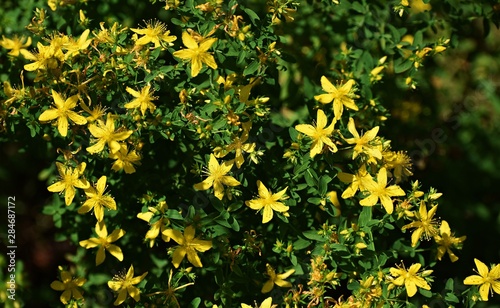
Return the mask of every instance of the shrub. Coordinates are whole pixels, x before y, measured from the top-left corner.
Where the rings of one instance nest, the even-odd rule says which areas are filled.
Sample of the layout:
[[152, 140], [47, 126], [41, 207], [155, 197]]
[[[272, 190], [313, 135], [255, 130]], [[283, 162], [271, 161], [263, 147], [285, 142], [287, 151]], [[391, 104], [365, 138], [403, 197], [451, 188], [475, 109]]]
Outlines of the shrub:
[[[52, 216], [59, 241], [68, 241], [78, 247], [66, 264], [62, 264], [50, 287], [61, 293], [59, 301], [68, 306], [112, 304], [105, 301], [111, 291], [114, 305], [176, 307], [237, 307], [282, 305], [288, 307], [403, 307], [443, 305], [474, 306], [477, 301], [487, 301], [492, 291], [500, 294], [500, 267], [475, 260], [479, 276], [447, 277], [446, 283], [434, 285], [434, 276], [442, 263], [457, 261], [465, 236], [455, 235], [445, 217], [438, 216], [440, 193], [412, 178], [412, 156], [379, 133], [390, 114], [380, 97], [382, 89], [403, 93], [416, 89], [427, 58], [438, 57], [457, 41], [450, 29], [458, 11], [443, 13], [453, 1], [446, 1], [435, 9], [421, 1], [372, 1], [219, 1], [169, 1], [136, 4], [138, 13], [114, 0], [95, 5], [85, 0], [65, 1], [39, 2], [26, 31], [5, 29], [1, 44], [3, 86], [0, 125], [4, 140], [21, 142], [26, 150], [46, 152], [47, 164], [41, 178], [54, 195], [42, 212]], [[486, 17], [496, 8], [472, 3], [469, 8]]]

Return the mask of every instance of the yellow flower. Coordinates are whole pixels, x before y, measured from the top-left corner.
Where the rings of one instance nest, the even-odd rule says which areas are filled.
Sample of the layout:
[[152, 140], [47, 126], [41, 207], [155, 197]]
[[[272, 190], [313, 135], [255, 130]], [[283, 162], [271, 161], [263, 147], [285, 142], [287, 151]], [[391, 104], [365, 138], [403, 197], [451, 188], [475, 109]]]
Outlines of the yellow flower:
[[151, 102], [157, 98], [152, 95], [153, 91], [150, 91], [152, 85], [146, 85], [140, 92], [136, 91], [129, 87], [126, 87], [126, 91], [134, 97], [135, 99], [128, 103], [123, 106], [128, 109], [132, 109], [140, 107], [141, 114], [144, 116], [147, 109], [149, 109], [152, 114], [157, 107]]
[[493, 266], [489, 272], [488, 267], [478, 259], [474, 259], [474, 261], [478, 270], [477, 273], [480, 275], [472, 275], [465, 278], [463, 282], [466, 285], [480, 285], [479, 290], [480, 296], [483, 301], [488, 301], [488, 293], [494, 294], [493, 292], [500, 294], [500, 281], [498, 281], [500, 278], [500, 264]]
[[107, 207], [107, 208], [112, 210], [116, 210], [116, 203], [113, 197], [104, 194], [106, 187], [106, 183], [107, 177], [102, 175], [97, 182], [95, 188], [91, 187], [87, 188], [85, 192], [87, 199], [82, 206], [78, 211], [79, 214], [83, 214], [88, 212], [92, 209], [94, 209], [94, 213], [97, 220], [99, 222], [103, 221], [104, 212], [103, 207]]
[[338, 150], [336, 146], [329, 137], [330, 137], [334, 130], [334, 126], [336, 122], [335, 118], [327, 128], [327, 123], [328, 119], [322, 109], [318, 109], [317, 114], [317, 122], [316, 126], [308, 124], [300, 124], [295, 126], [296, 130], [308, 136], [314, 140], [311, 146], [310, 153], [311, 158], [318, 154], [322, 151], [325, 144], [329, 147], [332, 152], [337, 152]]
[[134, 269], [132, 264], [129, 269], [125, 275], [121, 274], [115, 275], [111, 281], [108, 281], [108, 285], [113, 291], [118, 292], [118, 296], [114, 303], [115, 306], [122, 304], [129, 294], [137, 303], [140, 299], [140, 290], [134, 286], [142, 281], [149, 272], [146, 272], [140, 276], [134, 277]]
[[76, 192], [75, 188], [86, 189], [90, 187], [89, 181], [80, 178], [83, 174], [86, 167], [86, 163], [84, 161], [75, 168], [68, 167], [62, 164], [63, 163], [56, 162], [56, 166], [58, 170], [61, 180], [51, 185], [47, 189], [51, 192], [56, 192], [65, 193], [65, 203], [68, 207], [72, 202]]
[[90, 44], [92, 41], [92, 39], [87, 39], [90, 33], [90, 29], [86, 29], [81, 35], [79, 39], [77, 41], [73, 38], [69, 38], [68, 42], [66, 42], [63, 46], [63, 48], [67, 50], [67, 51], [64, 56], [66, 60], [73, 56], [78, 54], [81, 51], [87, 49]]
[[249, 131], [251, 126], [251, 122], [246, 122], [242, 124], [243, 128], [243, 132], [241, 137], [235, 137], [232, 143], [228, 145], [223, 148], [218, 148], [214, 149], [214, 156], [217, 158], [221, 158], [225, 156], [230, 152], [235, 151], [235, 160], [237, 168], [240, 168], [244, 161], [243, 152], [251, 153], [254, 151], [256, 144], [254, 143], [245, 143], [248, 139], [249, 135]]
[[268, 264], [266, 264], [266, 272], [268, 277], [269, 275], [269, 280], [265, 282], [261, 290], [262, 293], [266, 293], [270, 292], [273, 288], [275, 284], [280, 287], [288, 288], [292, 286], [293, 285], [289, 282], [284, 280], [287, 278], [295, 272], [295, 270], [291, 269], [282, 274], [276, 274], [274, 269]]
[[106, 250], [112, 255], [120, 261], [124, 260], [123, 259], [123, 254], [121, 248], [111, 243], [116, 241], [125, 235], [126, 232], [122, 229], [116, 229], [108, 236], [107, 228], [104, 221], [96, 222], [95, 231], [99, 238], [91, 238], [87, 240], [80, 241], [79, 244], [86, 249], [90, 249], [92, 248], [99, 247], [96, 256], [96, 266], [104, 262], [105, 258], [105, 252]]
[[368, 131], [361, 137], [357, 131], [355, 125], [353, 118], [349, 118], [348, 127], [349, 132], [353, 135], [353, 138], [344, 138], [347, 143], [355, 145], [353, 150], [353, 154], [352, 159], [354, 159], [360, 154], [364, 153], [370, 156], [370, 157], [374, 157], [378, 159], [382, 159], [382, 155], [379, 149], [375, 146], [369, 143], [373, 142], [379, 130], [379, 126], [377, 126]]
[[412, 165], [410, 157], [406, 153], [401, 151], [397, 152], [388, 151], [383, 153], [384, 160], [386, 161], [386, 168], [390, 170], [394, 168], [393, 174], [396, 180], [396, 184], [400, 183], [404, 179], [413, 175], [410, 169]]
[[325, 76], [321, 76], [321, 83], [323, 90], [328, 93], [324, 94], [316, 95], [314, 98], [323, 104], [327, 104], [333, 101], [333, 107], [335, 118], [335, 120], [339, 120], [343, 112], [343, 106], [357, 111], [358, 109], [353, 99], [355, 96], [353, 93], [353, 86], [355, 83], [354, 79], [348, 80], [345, 84], [338, 88], [333, 85]]
[[214, 58], [211, 54], [207, 52], [210, 47], [216, 42], [217, 38], [208, 38], [204, 39], [199, 43], [187, 32], [182, 32], [182, 39], [183, 43], [187, 48], [182, 50], [176, 51], [172, 54], [175, 56], [183, 60], [189, 60], [191, 63], [191, 76], [194, 77], [198, 75], [204, 63], [213, 69], [217, 69], [217, 65]]
[[435, 236], [434, 238], [437, 244], [439, 245], [437, 251], [437, 256], [438, 260], [441, 260], [445, 253], [448, 253], [451, 261], [454, 262], [458, 260], [458, 258], [451, 249], [452, 247], [461, 248], [461, 243], [466, 240], [466, 235], [458, 238], [454, 237], [449, 226], [448, 222], [442, 220], [440, 228], [440, 234]]
[[24, 65], [24, 69], [27, 71], [45, 70], [49, 69], [53, 69], [57, 68], [58, 64], [57, 58], [54, 52], [55, 50], [53, 46], [45, 46], [38, 41], [37, 46], [38, 52], [32, 53], [24, 49], [20, 49], [20, 53], [28, 60], [35, 61], [32, 63]]
[[[427, 290], [430, 290], [430, 286], [425, 279], [418, 275], [418, 272], [421, 267], [421, 263], [415, 263], [417, 264], [412, 264], [408, 270], [402, 265], [395, 268], [390, 268], [391, 275], [395, 278], [392, 282], [395, 285], [400, 286], [404, 285], [408, 296], [411, 297], [415, 295], [417, 291], [417, 287]], [[425, 271], [425, 275], [429, 275], [433, 270]]]
[[62, 270], [59, 266], [60, 272], [61, 281], [53, 281], [50, 285], [51, 288], [57, 291], [63, 291], [60, 297], [60, 301], [64, 304], [68, 304], [69, 300], [72, 298], [78, 300], [83, 298], [82, 292], [81, 292], [79, 287], [83, 286], [87, 280], [84, 278], [79, 278], [73, 279], [73, 278], [70, 272]]
[[170, 31], [168, 30], [166, 25], [158, 21], [150, 21], [146, 23], [146, 28], [140, 29], [135, 28], [131, 28], [132, 31], [143, 36], [136, 41], [135, 44], [137, 46], [142, 46], [150, 43], [154, 43], [154, 48], [169, 46], [172, 46], [174, 41], [178, 38], [176, 36], [170, 35]]
[[402, 231], [411, 228], [416, 228], [413, 232], [411, 237], [412, 239], [412, 247], [415, 247], [418, 242], [422, 236], [426, 239], [430, 239], [438, 234], [438, 221], [434, 217], [437, 210], [437, 205], [434, 205], [428, 212], [425, 202], [421, 201], [418, 213], [415, 213], [414, 217], [414, 221], [402, 227]]
[[87, 148], [87, 151], [93, 154], [101, 152], [104, 148], [105, 144], [108, 144], [111, 154], [114, 154], [120, 150], [121, 146], [118, 141], [122, 141], [128, 138], [133, 132], [132, 130], [126, 131], [116, 131], [115, 129], [114, 116], [109, 113], [105, 122], [98, 120], [96, 124], [90, 124], [89, 129], [90, 133], [99, 140], [93, 145]]
[[149, 223], [154, 216], [160, 216], [160, 219], [156, 220], [154, 223], [150, 224], [150, 230], [146, 234], [144, 239], [149, 240], [150, 247], [153, 247], [155, 240], [161, 232], [162, 234], [162, 239], [166, 242], [170, 242], [170, 238], [162, 233], [165, 231], [166, 226], [170, 223], [168, 218], [164, 216], [165, 212], [168, 208], [166, 201], [160, 201], [157, 207], [148, 207], [148, 212], [142, 213], [137, 214], [137, 217]]
[[392, 185], [387, 188], [387, 172], [385, 168], [381, 168], [377, 175], [377, 182], [373, 181], [373, 179], [367, 181], [365, 188], [367, 189], [370, 195], [360, 201], [360, 205], [365, 206], [371, 206], [375, 205], [380, 198], [380, 202], [385, 209], [388, 214], [392, 214], [394, 207], [393, 202], [390, 197], [397, 196], [404, 196], [405, 192], [397, 185]]
[[365, 163], [358, 170], [355, 174], [352, 174], [341, 172], [338, 174], [338, 178], [343, 182], [350, 185], [345, 189], [341, 197], [345, 199], [353, 197], [358, 190], [362, 191], [366, 191], [366, 186], [372, 179], [371, 175], [367, 172]]
[[58, 130], [62, 137], [66, 137], [68, 129], [68, 118], [74, 123], [79, 125], [83, 125], [87, 123], [86, 118], [71, 110], [76, 107], [79, 97], [78, 95], [72, 96], [65, 100], [61, 96], [58, 92], [52, 90], [52, 96], [54, 100], [55, 108], [46, 110], [39, 116], [39, 121], [44, 122], [53, 121], [51, 120], [57, 119]]
[[162, 234], [171, 238], [180, 245], [175, 250], [173, 254], [172, 261], [173, 264], [177, 269], [186, 255], [189, 262], [196, 267], [201, 267], [203, 266], [199, 257], [196, 251], [204, 252], [212, 248], [212, 242], [208, 240], [200, 240], [199, 238], [195, 238], [195, 228], [192, 226], [187, 226], [184, 231], [184, 236], [179, 230], [168, 229], [162, 232]]
[[118, 152], [110, 154], [108, 158], [116, 159], [112, 166], [112, 170], [115, 171], [124, 170], [128, 174], [134, 173], [136, 170], [134, 165], [141, 165], [140, 161], [141, 159], [140, 155], [137, 154], [135, 150], [129, 152], [126, 144], [121, 144], [121, 148]]
[[23, 52], [28, 52], [26, 48], [30, 46], [32, 42], [31, 37], [25, 38], [24, 36], [20, 37], [19, 38], [16, 34], [12, 39], [2, 36], [2, 40], [0, 42], [0, 46], [1, 46], [6, 49], [9, 49], [10, 51], [8, 54], [17, 58], [23, 49]]
[[208, 170], [208, 177], [203, 181], [194, 185], [195, 190], [206, 190], [213, 186], [215, 196], [221, 201], [224, 195], [224, 190], [223, 185], [232, 186], [237, 186], [241, 184], [241, 183], [231, 176], [226, 175], [231, 169], [234, 163], [233, 160], [225, 162], [221, 165], [219, 164], [217, 160], [213, 154], [210, 155]]
[[247, 201], [245, 201], [245, 204], [252, 209], [258, 211], [262, 210], [262, 223], [266, 223], [270, 221], [273, 217], [273, 211], [275, 211], [283, 213], [288, 211], [289, 207], [283, 204], [280, 200], [284, 200], [287, 198], [285, 194], [288, 187], [274, 194], [269, 190], [266, 187], [260, 180], [257, 181], [258, 193], [260, 198]]
[[[259, 307], [260, 308], [269, 308], [276, 307], [276, 305], [272, 305], [272, 297], [269, 297], [263, 301]], [[252, 306], [242, 303], [241, 306], [241, 308], [252, 308]]]

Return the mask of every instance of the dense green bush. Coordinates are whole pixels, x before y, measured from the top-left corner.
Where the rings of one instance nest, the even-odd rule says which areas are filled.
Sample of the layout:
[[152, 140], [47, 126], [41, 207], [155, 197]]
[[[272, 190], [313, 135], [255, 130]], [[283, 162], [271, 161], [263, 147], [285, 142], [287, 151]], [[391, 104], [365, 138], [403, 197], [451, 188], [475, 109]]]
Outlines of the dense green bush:
[[[2, 15], [0, 61], [2, 82], [0, 124], [2, 142], [19, 145], [19, 152], [38, 152], [44, 165], [38, 176], [52, 196], [43, 209], [58, 229], [55, 239], [73, 244], [75, 249], [53, 274], [53, 282], [39, 288], [58, 290], [59, 302], [68, 306], [215, 307], [281, 306], [292, 307], [402, 307], [473, 306], [500, 291], [500, 265], [488, 265], [475, 258], [460, 275], [439, 275], [443, 268], [454, 268], [466, 236], [458, 232], [438, 203], [448, 196], [413, 178], [413, 163], [420, 167], [447, 137], [443, 129], [429, 129], [427, 139], [414, 139], [418, 148], [405, 152], [405, 125], [423, 105], [402, 98], [434, 91], [428, 78], [442, 62], [451, 47], [461, 46], [461, 20], [483, 18], [485, 26], [498, 21], [498, 5], [490, 2], [467, 4], [449, 0], [431, 4], [420, 1], [197, 1], [121, 1], [52, 0], [5, 2]], [[17, 299], [12, 302], [6, 289], [1, 289], [0, 299], [10, 306], [29, 304], [23, 284], [27, 273], [18, 268]], [[473, 116], [459, 119], [461, 125], [478, 123]], [[491, 164], [479, 167], [490, 171]]]

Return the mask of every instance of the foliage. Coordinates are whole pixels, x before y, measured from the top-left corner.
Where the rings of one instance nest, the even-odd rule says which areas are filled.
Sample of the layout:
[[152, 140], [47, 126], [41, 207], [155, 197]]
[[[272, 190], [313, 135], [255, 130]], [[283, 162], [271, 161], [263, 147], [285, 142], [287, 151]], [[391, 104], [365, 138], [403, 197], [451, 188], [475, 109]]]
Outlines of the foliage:
[[[111, 291], [114, 305], [178, 307], [247, 307], [249, 303], [269, 307], [273, 304], [289, 307], [413, 307], [436, 304], [471, 307], [494, 292], [500, 293], [500, 267], [476, 261], [479, 276], [448, 277], [442, 286], [433, 280], [442, 263], [457, 261], [466, 236], [454, 235], [454, 226], [438, 215], [441, 193], [412, 179], [412, 157], [381, 133], [390, 114], [381, 89], [388, 88], [403, 94], [416, 89], [430, 58], [438, 59], [460, 40], [453, 30], [459, 18], [482, 17], [496, 24], [498, 6], [479, 2], [458, 8], [455, 0], [433, 5], [419, 1], [320, 1], [298, 2], [286, 0], [254, 1], [128, 1], [126, 6], [119, 1], [53, 0], [35, 2], [34, 14], [24, 30], [6, 21], [0, 49], [3, 87], [0, 123], [2, 141], [20, 142], [26, 150], [46, 152], [47, 165], [40, 175], [53, 197], [42, 213], [52, 216], [59, 241], [69, 241], [77, 247], [50, 286], [61, 293], [60, 302], [71, 307], [112, 304], [105, 301]], [[17, 8], [11, 1], [4, 5], [19, 16], [34, 3], [21, 1]]]

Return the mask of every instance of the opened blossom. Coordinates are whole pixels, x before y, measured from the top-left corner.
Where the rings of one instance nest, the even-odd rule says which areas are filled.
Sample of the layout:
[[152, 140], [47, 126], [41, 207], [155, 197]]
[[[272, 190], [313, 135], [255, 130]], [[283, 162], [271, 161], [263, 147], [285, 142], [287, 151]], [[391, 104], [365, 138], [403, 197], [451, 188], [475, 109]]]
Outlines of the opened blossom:
[[69, 121], [70, 120], [76, 124], [83, 125], [87, 123], [86, 118], [78, 114], [72, 110], [76, 107], [79, 97], [78, 95], [74, 95], [68, 98], [69, 99], [65, 99], [57, 92], [52, 89], [52, 95], [54, 102], [54, 108], [46, 109], [39, 117], [39, 121], [44, 122], [52, 121], [57, 119], [57, 127], [59, 132], [61, 136], [66, 137], [68, 129]]
[[500, 294], [500, 264], [494, 265], [490, 271], [484, 263], [477, 259], [474, 259], [477, 269], [477, 275], [472, 275], [465, 278], [463, 282], [466, 285], [479, 285], [479, 293], [483, 301], [488, 301], [488, 295], [489, 293], [493, 294], [493, 292]]
[[274, 287], [274, 285], [285, 288], [289, 288], [293, 285], [291, 283], [285, 280], [287, 278], [295, 272], [295, 270], [291, 269], [281, 274], [276, 274], [275, 270], [271, 265], [267, 264], [266, 265], [266, 273], [269, 278], [264, 284], [261, 290], [262, 293], [267, 293], [271, 291]]
[[369, 180], [365, 183], [365, 187], [368, 193], [368, 196], [360, 201], [360, 205], [365, 206], [374, 206], [380, 199], [380, 202], [388, 214], [392, 214], [394, 207], [391, 197], [398, 196], [404, 196], [405, 192], [397, 185], [387, 186], [387, 172], [385, 168], [381, 168], [378, 173], [376, 183], [373, 179]]
[[184, 231], [184, 235], [178, 230], [172, 229], [168, 229], [162, 232], [162, 234], [170, 238], [180, 245], [174, 250], [172, 258], [172, 262], [175, 268], [178, 268], [183, 259], [184, 259], [186, 255], [189, 262], [196, 267], [202, 267], [201, 259], [196, 252], [204, 252], [212, 248], [212, 241], [206, 240], [202, 240], [197, 237], [195, 239], [195, 228], [192, 226], [187, 226]]
[[280, 201], [287, 199], [285, 195], [286, 191], [288, 187], [274, 194], [258, 179], [257, 183], [259, 198], [247, 201], [244, 203], [253, 210], [262, 211], [262, 223], [264, 224], [270, 221], [273, 217], [273, 211], [283, 213], [288, 211], [289, 207], [284, 204]]
[[122, 148], [119, 141], [123, 141], [127, 139], [134, 131], [128, 130], [116, 130], [115, 125], [115, 117], [109, 113], [106, 118], [106, 122], [99, 120], [94, 124], [89, 124], [89, 130], [92, 136], [96, 138], [97, 142], [91, 146], [86, 148], [88, 152], [94, 154], [101, 152], [104, 148], [106, 144], [109, 146], [111, 155], [117, 152]]
[[196, 77], [202, 69], [203, 64], [205, 64], [213, 69], [217, 69], [217, 65], [214, 58], [208, 51], [210, 48], [217, 40], [216, 38], [206, 38], [198, 42], [187, 32], [182, 32], [182, 39], [183, 43], [187, 48], [173, 52], [174, 56], [183, 60], [188, 60], [191, 64], [191, 77]]
[[80, 288], [84, 285], [87, 280], [84, 278], [74, 278], [69, 271], [66, 271], [59, 267], [60, 271], [60, 275], [61, 281], [55, 281], [50, 284], [51, 288], [57, 291], [63, 291], [60, 297], [60, 301], [64, 304], [68, 304], [71, 299], [79, 300], [83, 298], [82, 292]]
[[350, 117], [348, 124], [348, 131], [352, 134], [353, 138], [344, 138], [348, 144], [354, 145], [352, 159], [355, 159], [358, 155], [363, 154], [367, 155], [371, 158], [382, 159], [382, 154], [380, 150], [375, 143], [375, 138], [379, 130], [379, 126], [377, 126], [364, 133], [364, 135], [360, 136], [356, 129], [354, 119]]
[[85, 189], [90, 188], [90, 184], [85, 178], [81, 178], [86, 167], [86, 163], [84, 162], [80, 163], [76, 168], [69, 167], [59, 162], [56, 162], [56, 166], [59, 173], [60, 179], [59, 181], [51, 185], [47, 189], [51, 192], [57, 192], [65, 194], [65, 203], [67, 206], [71, 204], [73, 200], [76, 193], [76, 188]]
[[125, 108], [130, 109], [140, 108], [141, 113], [144, 117], [147, 109], [152, 113], [157, 107], [151, 102], [157, 98], [152, 95], [153, 91], [151, 91], [151, 85], [147, 85], [139, 91], [137, 91], [129, 87], [126, 87], [126, 91], [134, 97], [132, 101], [124, 105]]
[[94, 187], [90, 187], [85, 190], [85, 192], [87, 199], [82, 206], [78, 211], [79, 214], [83, 214], [88, 212], [93, 209], [95, 217], [99, 222], [103, 220], [104, 212], [104, 207], [112, 210], [116, 210], [116, 203], [113, 197], [106, 194], [105, 195], [107, 176], [101, 176]]
[[234, 163], [234, 160], [224, 162], [220, 164], [212, 153], [210, 156], [207, 174], [209, 175], [205, 180], [199, 183], [194, 185], [194, 188], [198, 190], [206, 190], [213, 186], [215, 196], [220, 200], [222, 200], [224, 193], [224, 189], [223, 185], [230, 186], [237, 186], [242, 184], [231, 176], [227, 175], [231, 169]]
[[333, 120], [329, 126], [328, 124], [328, 120], [323, 110], [318, 109], [317, 114], [317, 125], [304, 124], [300, 124], [295, 126], [296, 130], [306, 135], [313, 140], [310, 150], [310, 154], [311, 158], [318, 154], [322, 152], [324, 146], [327, 145], [332, 152], [337, 152], [338, 150], [336, 146], [330, 138], [334, 130], [334, 126], [337, 120]]
[[96, 265], [99, 265], [104, 262], [105, 258], [105, 251], [107, 251], [121, 262], [123, 259], [123, 254], [121, 248], [113, 244], [112, 243], [124, 236], [126, 232], [122, 229], [115, 229], [112, 233], [108, 235], [107, 227], [103, 221], [96, 223], [95, 230], [98, 237], [96, 238], [91, 238], [87, 240], [83, 240], [79, 242], [80, 246], [81, 246], [87, 249], [98, 247], [98, 250], [96, 256]]
[[333, 102], [333, 108], [336, 121], [341, 118], [343, 111], [344, 106], [350, 109], [357, 111], [358, 109], [354, 101], [355, 96], [353, 92], [354, 92], [354, 87], [355, 81], [351, 79], [341, 86], [337, 87], [332, 84], [324, 75], [320, 79], [323, 90], [328, 93], [324, 94], [316, 95], [314, 98], [323, 104], [327, 104]]
[[115, 307], [121, 304], [126, 300], [128, 296], [132, 297], [137, 303], [140, 299], [140, 291], [135, 285], [139, 284], [145, 277], [148, 273], [147, 271], [140, 276], [134, 277], [134, 268], [132, 264], [126, 274], [121, 274], [115, 275], [111, 281], [108, 281], [108, 286], [114, 291], [119, 293], [114, 303]]
[[408, 296], [411, 297], [415, 295], [417, 291], [417, 287], [426, 290], [432, 289], [423, 276], [427, 276], [432, 273], [432, 270], [429, 270], [419, 273], [421, 266], [420, 262], [415, 264], [412, 264], [408, 270], [402, 265], [395, 268], [390, 268], [390, 273], [394, 278], [391, 283], [397, 286], [403, 286], [404, 284]]

